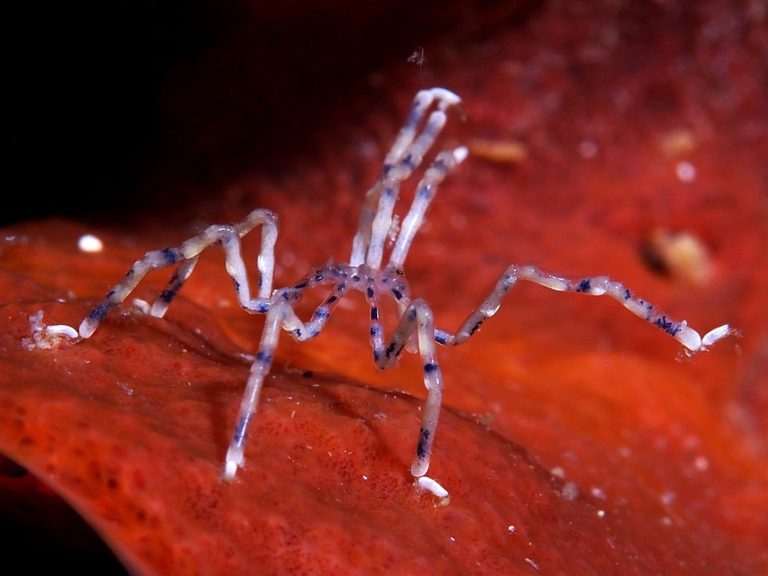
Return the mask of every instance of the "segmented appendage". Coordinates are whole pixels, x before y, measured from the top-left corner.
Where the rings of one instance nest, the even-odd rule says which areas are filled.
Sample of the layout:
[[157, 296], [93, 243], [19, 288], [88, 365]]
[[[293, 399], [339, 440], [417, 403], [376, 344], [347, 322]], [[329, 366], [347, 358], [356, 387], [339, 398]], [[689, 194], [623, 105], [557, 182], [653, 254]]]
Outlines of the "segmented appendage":
[[525, 280], [556, 291], [568, 291], [597, 296], [606, 295], [618, 301], [630, 311], [676, 339], [690, 352], [701, 352], [728, 335], [736, 333], [728, 324], [715, 328], [702, 336], [683, 321], [676, 321], [645, 300], [636, 296], [620, 282], [612, 280], [605, 276], [569, 279], [544, 272], [533, 266], [520, 266], [512, 265], [503, 273], [492, 292], [477, 310], [473, 312], [455, 333], [438, 330], [435, 337], [440, 344], [456, 345], [465, 341], [478, 330], [482, 323], [497, 312], [504, 296], [519, 280]]
[[[441, 183], [468, 156], [465, 146], [439, 152], [422, 173], [411, 204], [393, 241], [387, 265], [382, 268], [386, 243], [392, 234], [394, 213], [401, 185], [419, 168], [446, 124], [448, 110], [461, 102], [457, 95], [440, 87], [417, 92], [405, 122], [385, 158], [381, 174], [366, 194], [348, 264], [330, 264], [313, 270], [298, 282], [273, 292], [274, 248], [278, 231], [277, 217], [268, 210], [254, 210], [242, 223], [233, 226], [213, 225], [174, 248], [150, 251], [134, 263], [125, 276], [79, 325], [79, 336], [84, 340], [93, 334], [109, 311], [122, 303], [149, 271], [176, 265], [172, 278], [149, 310], [152, 315], [161, 318], [194, 269], [201, 252], [216, 243], [225, 251], [227, 273], [232, 277], [240, 305], [248, 312], [266, 315], [262, 335], [241, 402], [232, 439], [226, 453], [223, 478], [231, 481], [243, 465], [248, 426], [256, 410], [264, 380], [271, 368], [281, 331], [286, 331], [298, 341], [310, 340], [321, 333], [337, 304], [351, 291], [362, 292], [370, 309], [369, 339], [375, 365], [383, 370], [393, 365], [403, 350], [414, 348], [420, 355], [427, 392], [411, 472], [419, 489], [429, 491], [447, 503], [448, 492], [427, 476], [442, 400], [442, 376], [434, 344], [459, 345], [475, 334], [483, 322], [497, 312], [505, 295], [521, 279], [553, 290], [610, 296], [636, 315], [678, 340], [689, 352], [698, 352], [735, 332], [726, 324], [701, 335], [684, 322], [673, 320], [620, 283], [603, 276], [572, 280], [547, 273], [533, 266], [508, 266], [482, 304], [453, 332], [435, 328], [432, 311], [424, 299], [412, 299], [402, 270], [412, 242]], [[241, 249], [241, 238], [257, 227], [262, 230], [261, 247], [257, 262], [259, 277], [257, 296], [252, 297]], [[299, 318], [294, 309], [306, 289], [326, 285], [330, 291], [306, 322]], [[387, 338], [379, 316], [381, 298], [391, 298], [396, 302], [400, 317], [394, 332]]]

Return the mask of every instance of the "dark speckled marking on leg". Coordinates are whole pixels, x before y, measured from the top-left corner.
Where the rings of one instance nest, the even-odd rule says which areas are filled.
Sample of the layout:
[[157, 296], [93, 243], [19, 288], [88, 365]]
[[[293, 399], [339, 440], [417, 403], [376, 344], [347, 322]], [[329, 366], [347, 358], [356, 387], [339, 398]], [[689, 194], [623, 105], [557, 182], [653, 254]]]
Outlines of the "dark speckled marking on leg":
[[430, 431], [421, 427], [419, 437], [419, 441], [417, 447], [417, 455], [420, 461], [427, 457], [429, 449], [430, 437]]
[[250, 419], [250, 415], [248, 415], [239, 419], [236, 424], [233, 436], [233, 443], [238, 445], [242, 443], [244, 439], [246, 430]]
[[109, 311], [114, 305], [114, 304], [102, 302], [92, 309], [88, 316], [89, 319], [100, 323]]
[[178, 262], [182, 257], [182, 256], [178, 249], [174, 248], [165, 248], [161, 250], [161, 252], [164, 258], [166, 267]]

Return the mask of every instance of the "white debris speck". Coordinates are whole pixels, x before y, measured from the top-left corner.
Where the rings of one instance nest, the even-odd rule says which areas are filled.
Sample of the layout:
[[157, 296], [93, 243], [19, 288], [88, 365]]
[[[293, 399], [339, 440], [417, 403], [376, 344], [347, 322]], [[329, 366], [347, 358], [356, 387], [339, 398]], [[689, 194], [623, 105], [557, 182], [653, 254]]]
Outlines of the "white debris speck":
[[363, 480], [367, 481], [368, 480], [368, 476], [366, 475], [362, 475]]
[[92, 234], [84, 234], [79, 238], [78, 243], [78, 247], [80, 251], [88, 253], [97, 253], [103, 251], [103, 243], [100, 238]]
[[628, 458], [632, 456], [632, 452], [631, 448], [624, 446], [623, 446], [618, 449], [618, 453], [621, 457], [626, 458]]
[[71, 326], [61, 324], [59, 325], [46, 326], [43, 320], [44, 312], [41, 310], [29, 317], [30, 329], [31, 338], [23, 338], [21, 343], [24, 348], [30, 351], [36, 349], [48, 350], [57, 348], [64, 341], [71, 341], [77, 339], [79, 336], [78, 332]]
[[119, 387], [124, 391], [127, 396], [132, 396], [134, 392], [133, 388], [132, 388], [126, 384], [119, 382], [117, 382], [118, 387]]
[[598, 487], [592, 487], [590, 490], [591, 496], [597, 499], [604, 500], [606, 499], [606, 495], [604, 491], [600, 488]]
[[661, 494], [660, 499], [664, 506], [671, 506], [677, 498], [675, 491], [668, 491]]
[[550, 472], [552, 475], [558, 478], [563, 479], [565, 478], [565, 472], [563, 468], [559, 466], [558, 466], [551, 468]]
[[590, 140], [585, 140], [578, 144], [578, 150], [581, 156], [586, 159], [592, 158], [596, 156], [599, 150], [598, 145], [594, 141]]
[[701, 472], [706, 471], [709, 467], [709, 463], [707, 458], [703, 456], [697, 456], [694, 461], [694, 465], [695, 469]]
[[430, 492], [438, 498], [444, 501], [449, 498], [449, 492], [436, 481], [426, 476], [423, 476], [418, 478], [416, 482], [418, 487], [422, 490]]
[[538, 571], [539, 571], [539, 567], [538, 565], [533, 559], [525, 557], [525, 562], [527, 563], [533, 568]]
[[679, 180], [686, 183], [691, 182], [696, 179], [696, 168], [689, 162], [685, 161], [681, 161], [676, 164], [675, 168], [675, 172]]
[[452, 536], [449, 537], [449, 538], [452, 542], [456, 542], [456, 538]]
[[606, 513], [605, 512], [605, 511], [601, 509], [597, 511], [597, 514], [598, 518], [604, 518]]
[[571, 481], [566, 481], [560, 491], [560, 495], [567, 501], [572, 501], [576, 499], [579, 494], [579, 490], [576, 484]]
[[514, 534], [516, 532], [516, 528], [514, 525], [510, 524], [507, 528], [507, 530], [510, 534]]
[[145, 314], [149, 314], [151, 308], [148, 302], [142, 299], [138, 298], [134, 298], [132, 301], [132, 305], [135, 310], [141, 313]]

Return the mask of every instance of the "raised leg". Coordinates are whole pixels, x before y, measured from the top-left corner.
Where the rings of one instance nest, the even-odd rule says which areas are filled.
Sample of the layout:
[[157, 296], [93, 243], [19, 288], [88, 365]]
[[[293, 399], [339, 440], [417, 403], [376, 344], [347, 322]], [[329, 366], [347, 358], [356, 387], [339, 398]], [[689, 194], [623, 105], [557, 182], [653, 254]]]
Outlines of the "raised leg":
[[468, 151], [466, 147], [458, 147], [458, 148], [441, 152], [427, 171], [417, 187], [416, 195], [408, 212], [403, 221], [399, 235], [391, 254], [388, 266], [394, 269], [402, 268], [414, 237], [423, 223], [425, 213], [436, 193], [439, 185], [451, 171], [467, 157]]
[[[274, 247], [277, 235], [277, 217], [269, 210], [255, 210], [241, 223], [235, 226], [214, 225], [184, 242], [178, 247], [150, 251], [134, 263], [125, 276], [89, 314], [79, 325], [80, 338], [89, 338], [109, 311], [124, 301], [149, 271], [179, 264], [171, 280], [151, 309], [153, 316], [163, 317], [168, 306], [190, 275], [201, 252], [211, 245], [220, 242], [225, 251], [227, 272], [233, 278], [238, 299], [243, 308], [252, 313], [264, 313], [268, 310], [274, 266]], [[258, 225], [262, 225], [262, 242], [257, 264], [259, 272], [259, 289], [257, 298], [251, 298], [246, 268], [241, 253], [241, 237]]]
[[[408, 178], [421, 163], [424, 155], [431, 147], [446, 123], [445, 109], [460, 102], [460, 98], [451, 92], [440, 87], [418, 92], [414, 99], [410, 112], [385, 159], [381, 176], [366, 195], [357, 230], [353, 243], [350, 265], [358, 266], [364, 263], [378, 269], [381, 263], [384, 244], [391, 225], [393, 211], [399, 192], [400, 183]], [[421, 133], [417, 138], [418, 127], [426, 111], [435, 102], [437, 109], [430, 114]]]
[[425, 475], [428, 468], [442, 400], [442, 378], [440, 369], [436, 359], [434, 339], [435, 334], [433, 316], [430, 308], [422, 299], [416, 299], [409, 304], [382, 355], [377, 362], [378, 367], [384, 369], [392, 364], [406, 346], [415, 331], [418, 336], [418, 348], [422, 360], [425, 386], [427, 390], [427, 398], [424, 405], [416, 453], [411, 469], [412, 475], [417, 478]]
[[435, 339], [438, 343], [448, 345], [459, 345], [472, 336], [486, 319], [494, 315], [498, 310], [505, 294], [521, 279], [558, 291], [568, 291], [598, 296], [605, 295], [612, 297], [634, 314], [654, 325], [676, 339], [691, 352], [701, 351], [734, 331], [727, 325], [719, 326], [702, 336], [683, 321], [675, 321], [646, 301], [637, 297], [620, 282], [612, 280], [606, 276], [592, 277], [572, 280], [544, 272], [533, 266], [518, 266], [512, 265], [503, 273], [492, 292], [478, 308], [468, 317], [455, 334], [442, 330], [435, 330]]

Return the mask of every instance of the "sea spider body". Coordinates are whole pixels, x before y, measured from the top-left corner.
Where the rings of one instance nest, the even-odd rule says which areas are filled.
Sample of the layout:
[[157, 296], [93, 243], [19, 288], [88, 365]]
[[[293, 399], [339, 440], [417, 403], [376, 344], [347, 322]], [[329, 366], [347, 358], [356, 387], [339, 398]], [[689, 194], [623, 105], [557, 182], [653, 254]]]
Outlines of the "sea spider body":
[[[461, 102], [458, 96], [441, 87], [417, 92], [407, 118], [385, 158], [381, 175], [366, 194], [349, 262], [318, 267], [293, 285], [273, 290], [274, 248], [278, 231], [277, 216], [269, 210], [257, 209], [237, 225], [213, 225], [176, 247], [150, 251], [134, 263], [125, 276], [79, 325], [79, 337], [89, 339], [109, 311], [122, 302], [150, 270], [177, 265], [171, 280], [149, 310], [153, 316], [162, 317], [196, 265], [201, 252], [215, 243], [223, 246], [227, 272], [233, 279], [239, 303], [248, 312], [266, 316], [258, 352], [254, 358], [224, 465], [224, 479], [233, 479], [244, 462], [244, 449], [249, 422], [256, 411], [263, 382], [269, 372], [282, 329], [300, 341], [311, 339], [321, 333], [337, 304], [350, 290], [362, 292], [370, 309], [369, 339], [375, 364], [383, 370], [391, 366], [405, 348], [420, 353], [427, 392], [411, 472], [421, 485], [437, 493], [444, 489], [426, 477], [442, 401], [442, 375], [436, 355], [436, 345], [459, 345], [476, 333], [482, 322], [496, 313], [505, 294], [521, 279], [558, 291], [610, 296], [634, 313], [678, 340], [691, 352], [700, 351], [733, 331], [725, 324], [702, 336], [683, 322], [674, 321], [620, 283], [603, 276], [571, 280], [547, 273], [533, 266], [508, 266], [484, 302], [453, 332], [435, 328], [432, 311], [424, 299], [412, 299], [403, 271], [405, 259], [441, 181], [467, 157], [467, 148], [459, 147], [438, 153], [417, 184], [412, 204], [395, 236], [387, 264], [382, 266], [386, 244], [392, 234], [393, 214], [400, 187], [422, 163], [446, 123], [446, 111]], [[261, 247], [257, 262], [259, 277], [257, 295], [252, 297], [246, 268], [241, 253], [241, 238], [257, 227], [261, 227]], [[331, 290], [307, 321], [301, 321], [294, 309], [306, 289], [327, 285]], [[397, 305], [399, 320], [393, 332], [387, 339], [380, 318], [380, 300], [390, 297]]]

